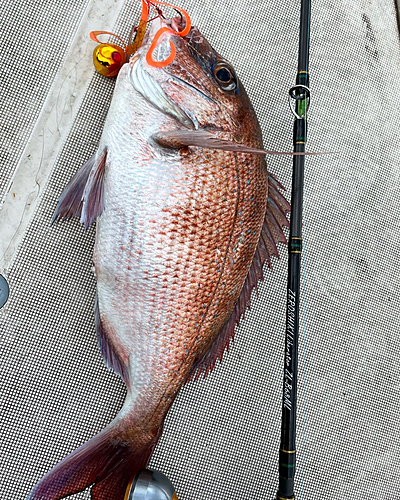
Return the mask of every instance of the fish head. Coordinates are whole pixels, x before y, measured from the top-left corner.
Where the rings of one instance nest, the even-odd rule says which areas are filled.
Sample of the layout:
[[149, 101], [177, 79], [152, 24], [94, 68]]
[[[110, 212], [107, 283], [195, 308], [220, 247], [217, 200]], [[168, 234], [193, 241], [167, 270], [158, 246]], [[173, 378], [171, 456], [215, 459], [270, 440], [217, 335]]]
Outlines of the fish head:
[[[260, 128], [250, 100], [232, 64], [216, 52], [197, 27], [192, 27], [187, 35], [183, 37], [176, 33], [185, 27], [180, 18], [176, 17], [168, 20], [158, 18], [152, 22], [141, 47], [131, 58], [129, 76], [133, 87], [149, 102], [163, 113], [171, 115], [178, 121], [180, 126], [191, 129], [201, 129], [220, 132], [220, 136], [258, 146], [262, 144]], [[172, 51], [176, 51], [173, 61], [165, 67], [156, 67], [149, 62], [149, 53], [154, 61], [165, 61]], [[159, 30], [164, 28], [171, 28], [164, 31], [153, 51], [150, 47]]]

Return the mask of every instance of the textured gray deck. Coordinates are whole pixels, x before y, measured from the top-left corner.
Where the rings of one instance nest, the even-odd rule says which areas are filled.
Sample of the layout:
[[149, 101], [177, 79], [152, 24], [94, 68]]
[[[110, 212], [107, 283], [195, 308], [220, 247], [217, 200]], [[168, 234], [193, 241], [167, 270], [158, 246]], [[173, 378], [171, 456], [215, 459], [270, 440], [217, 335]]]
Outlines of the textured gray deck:
[[[399, 263], [400, 240], [400, 148], [399, 115], [400, 51], [394, 0], [375, 2], [313, 0], [310, 72], [312, 93], [308, 150], [337, 150], [337, 155], [307, 158], [304, 225], [306, 297], [300, 355], [297, 498], [329, 500], [400, 500], [400, 383], [399, 343], [400, 319]], [[94, 73], [90, 62], [92, 45], [87, 39], [89, 29], [111, 29], [125, 37], [138, 18], [138, 1], [31, 1], [16, 2], [3, 2], [3, 49], [14, 53], [1, 84], [3, 100], [0, 119], [3, 160], [0, 173], [0, 270], [10, 281], [11, 298], [0, 314], [1, 419], [0, 434], [0, 496], [6, 500], [22, 499], [39, 478], [58, 461], [109, 423], [124, 401], [124, 385], [104, 367], [95, 337], [93, 312], [94, 284], [91, 268], [94, 228], [86, 234], [76, 221], [50, 228], [49, 223], [58, 195], [73, 173], [95, 151], [114, 85]], [[176, 485], [180, 500], [263, 500], [275, 498], [277, 479], [285, 301], [286, 250], [282, 247], [282, 257], [266, 277], [226, 359], [207, 379], [188, 385], [180, 394], [167, 419], [166, 429], [150, 465], [167, 473]], [[186, 1], [179, 2], [219, 52], [233, 62], [250, 95], [263, 128], [265, 147], [291, 150], [292, 117], [287, 106], [287, 90], [295, 81], [299, 7], [292, 1]], [[291, 158], [270, 158], [268, 167], [289, 188]], [[75, 496], [80, 499], [90, 498], [87, 492]]]

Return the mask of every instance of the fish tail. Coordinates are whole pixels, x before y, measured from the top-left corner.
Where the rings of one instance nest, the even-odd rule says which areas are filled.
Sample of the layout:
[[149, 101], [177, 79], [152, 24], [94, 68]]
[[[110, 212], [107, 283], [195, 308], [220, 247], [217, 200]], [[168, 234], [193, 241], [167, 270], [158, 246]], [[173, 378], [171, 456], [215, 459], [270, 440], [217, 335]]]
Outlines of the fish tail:
[[[132, 427], [132, 415], [125, 413], [121, 416], [122, 411], [111, 424], [60, 462], [39, 481], [28, 496], [26, 500], [58, 500], [81, 491], [92, 485], [91, 496], [92, 500], [124, 500], [125, 493], [130, 481], [142, 469], [146, 468], [147, 464], [161, 433], [161, 428], [152, 433], [141, 433], [139, 428]], [[129, 436], [136, 436], [136, 443], [129, 442]], [[141, 436], [138, 445], [137, 436]]]

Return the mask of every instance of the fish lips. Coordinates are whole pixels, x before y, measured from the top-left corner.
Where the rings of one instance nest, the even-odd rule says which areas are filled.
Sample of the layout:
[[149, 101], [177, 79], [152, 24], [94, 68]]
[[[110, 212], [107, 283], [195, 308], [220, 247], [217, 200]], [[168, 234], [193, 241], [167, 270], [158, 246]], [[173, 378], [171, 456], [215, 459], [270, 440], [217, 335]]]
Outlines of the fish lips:
[[[220, 109], [218, 102], [204, 89], [168, 71], [158, 69], [155, 71], [163, 71], [160, 82], [145, 69], [146, 63], [142, 62], [143, 55], [138, 54], [132, 58], [130, 62], [129, 77], [131, 83], [135, 90], [141, 94], [150, 104], [164, 114], [168, 114], [174, 118], [185, 127], [191, 129], [200, 129], [204, 124], [200, 124], [195, 112], [187, 107], [182, 100], [177, 101], [168, 96], [161, 85], [171, 86], [171, 84], [175, 87], [186, 93], [189, 91], [193, 96], [193, 100], [204, 100], [206, 108], [212, 108], [214, 113], [218, 113]], [[204, 108], [202, 104], [201, 108]]]

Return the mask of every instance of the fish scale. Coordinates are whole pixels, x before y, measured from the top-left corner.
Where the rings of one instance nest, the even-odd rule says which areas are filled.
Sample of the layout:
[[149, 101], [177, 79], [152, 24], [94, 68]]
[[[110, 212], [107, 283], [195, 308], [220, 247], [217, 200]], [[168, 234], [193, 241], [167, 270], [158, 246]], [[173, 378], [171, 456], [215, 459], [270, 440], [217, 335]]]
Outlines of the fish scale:
[[[158, 29], [172, 21], [158, 19], [153, 23], [141, 47], [120, 71], [97, 153], [74, 177], [61, 196], [53, 220], [79, 216], [87, 228], [97, 218], [96, 239], [93, 260], [97, 283], [95, 315], [99, 343], [106, 364], [122, 377], [127, 386], [126, 402], [116, 418], [104, 430], [57, 465], [32, 490], [28, 500], [53, 500], [75, 493], [94, 483], [91, 494], [94, 500], [123, 500], [126, 487], [133, 475], [146, 466], [162, 431], [164, 419], [180, 388], [188, 381], [210, 371], [229, 345], [236, 326], [249, 304], [251, 292], [263, 275], [262, 268], [265, 261], [270, 265], [272, 255], [278, 255], [276, 243], [286, 241], [281, 225], [287, 225], [286, 213], [290, 207], [279, 190], [280, 184], [267, 173], [264, 157], [249, 151], [262, 149], [261, 131], [248, 96], [230, 64], [216, 53], [195, 27], [183, 38], [169, 32], [162, 43], [167, 46], [171, 40], [177, 48], [175, 61], [165, 68], [154, 68], [146, 62], [146, 53]], [[235, 86], [224, 87], [225, 82], [217, 79], [218, 67], [223, 67], [222, 76], [229, 75]], [[164, 57], [160, 48], [157, 58]]]
[[[226, 320], [239, 294], [251, 263], [258, 240], [267, 201], [267, 177], [265, 168], [258, 168], [264, 160], [240, 153], [217, 152], [204, 158], [204, 153], [190, 151], [170, 155], [168, 160], [139, 155], [137, 145], [145, 138], [146, 144], [155, 131], [151, 122], [154, 112], [140, 94], [133, 92], [128, 79], [119, 78], [120, 88], [115, 89], [118, 99], [114, 101], [109, 113], [102, 140], [110, 153], [111, 158], [104, 184], [105, 209], [98, 223], [95, 264], [99, 295], [100, 315], [106, 329], [112, 330], [124, 346], [121, 356], [125, 361], [135, 356], [134, 366], [152, 375], [141, 387], [134, 373], [130, 376], [132, 388], [140, 394], [149, 390], [160, 406], [159, 399], [176, 393], [176, 388], [183, 384], [196, 356], [201, 357]], [[138, 100], [147, 119], [144, 127], [136, 126], [129, 148], [119, 130], [129, 123]], [[255, 219], [251, 198], [257, 199], [262, 210]], [[162, 126], [174, 127], [174, 119], [165, 116]], [[160, 407], [160, 414], [154, 417], [159, 426], [166, 410]], [[190, 320], [182, 320], [176, 311], [187, 313]], [[160, 370], [159, 359], [170, 370]], [[216, 259], [216, 248], [221, 251], [221, 259]], [[163, 349], [159, 344], [160, 335], [165, 342]], [[126, 259], [133, 271], [127, 272]], [[121, 301], [121, 297], [129, 297], [129, 301]], [[251, 230], [244, 234], [243, 226]], [[140, 348], [143, 344], [147, 346], [145, 352]], [[147, 399], [146, 408], [153, 403]], [[130, 227], [130, 238], [125, 230]], [[159, 391], [150, 391], [157, 386]], [[247, 164], [254, 166], [250, 171]]]

